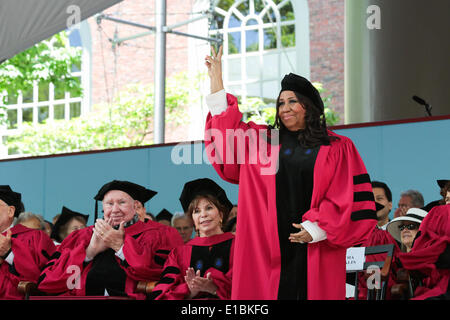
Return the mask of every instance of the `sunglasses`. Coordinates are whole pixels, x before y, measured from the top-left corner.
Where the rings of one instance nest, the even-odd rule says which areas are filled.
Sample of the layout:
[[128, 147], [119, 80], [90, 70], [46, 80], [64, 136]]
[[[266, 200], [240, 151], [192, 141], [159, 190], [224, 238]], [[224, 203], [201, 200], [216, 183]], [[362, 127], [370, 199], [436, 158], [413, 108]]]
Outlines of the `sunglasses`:
[[402, 231], [406, 228], [406, 229], [410, 230], [414, 230], [418, 229], [419, 226], [417, 224], [411, 223], [412, 224], [402, 225], [398, 226], [399, 230]]

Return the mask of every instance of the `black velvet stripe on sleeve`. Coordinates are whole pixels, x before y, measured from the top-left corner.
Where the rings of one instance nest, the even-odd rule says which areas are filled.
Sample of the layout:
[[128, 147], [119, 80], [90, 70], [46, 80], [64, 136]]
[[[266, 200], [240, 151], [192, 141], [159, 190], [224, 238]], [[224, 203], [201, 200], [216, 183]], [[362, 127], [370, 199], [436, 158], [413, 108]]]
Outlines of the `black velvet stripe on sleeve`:
[[351, 220], [354, 221], [369, 219], [373, 219], [377, 220], [377, 218], [376, 211], [374, 210], [367, 209], [365, 210], [361, 210], [355, 211], [351, 213]]
[[369, 191], [362, 191], [360, 192], [354, 192], [354, 202], [371, 201], [375, 201], [373, 192]]
[[157, 252], [156, 253], [160, 254], [164, 254], [168, 255], [170, 252], [170, 250], [167, 250], [159, 249], [155, 251]]
[[153, 290], [147, 297], [148, 300], [155, 300], [157, 296], [158, 297], [162, 292], [162, 290]]
[[51, 259], [51, 257], [46, 251], [42, 249], [41, 252], [42, 255], [49, 260]]
[[356, 185], [366, 183], [371, 183], [371, 182], [369, 174], [365, 173], [367, 174], [362, 174], [353, 176], [353, 184]]
[[167, 258], [167, 256], [163, 257], [159, 256], [160, 255], [155, 255], [154, 258], [155, 263], [162, 266], [164, 265]]
[[158, 284], [170, 284], [174, 282], [175, 280], [174, 278], [168, 277], [162, 277], [158, 282]]
[[180, 274], [181, 272], [179, 268], [171, 266], [169, 266], [165, 268], [161, 274], [161, 277], [163, 277], [168, 274]]
[[50, 259], [52, 260], [56, 259], [60, 259], [58, 258], [62, 255], [61, 254], [59, 251], [55, 251], [51, 257]]

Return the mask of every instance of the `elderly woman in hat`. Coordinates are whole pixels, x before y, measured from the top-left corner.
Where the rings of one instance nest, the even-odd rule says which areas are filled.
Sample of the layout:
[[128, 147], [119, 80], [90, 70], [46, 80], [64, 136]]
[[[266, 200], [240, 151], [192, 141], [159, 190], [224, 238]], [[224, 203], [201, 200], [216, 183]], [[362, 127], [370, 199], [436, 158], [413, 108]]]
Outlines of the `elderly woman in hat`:
[[422, 209], [416, 208], [409, 208], [405, 216], [398, 217], [389, 222], [387, 226], [387, 231], [391, 234], [393, 238], [401, 244], [401, 248], [402, 252], [410, 252], [422, 221], [424, 219], [428, 212]]
[[125, 296], [145, 299], [145, 294], [135, 293], [137, 281], [158, 280], [168, 254], [172, 248], [183, 243], [182, 239], [175, 229], [152, 221], [144, 222], [140, 221], [136, 212], [137, 201], [143, 197], [151, 197], [157, 193], [131, 182], [115, 180], [104, 185], [93, 199], [102, 202], [104, 214], [103, 219], [97, 219], [97, 202], [95, 225], [72, 232], [61, 244], [54, 258], [42, 274], [38, 288], [42, 291], [53, 294], [58, 294], [84, 296]]
[[49, 258], [55, 252], [55, 246], [46, 233], [41, 230], [37, 230], [25, 227], [21, 224], [17, 224], [13, 226], [14, 217], [19, 216], [21, 206], [21, 194], [13, 191], [8, 185], [0, 186], [0, 284], [0, 299], [24, 299], [23, 295], [17, 289], [19, 281], [38, 281], [41, 271], [48, 262]]
[[244, 122], [235, 97], [224, 92], [221, 66], [222, 48], [216, 53], [212, 47], [212, 55], [205, 58], [211, 83], [211, 94], [205, 98], [210, 111], [207, 117], [205, 135], [205, 148], [210, 161], [220, 176], [228, 182], [239, 184], [239, 191], [232, 299], [345, 299], [345, 288], [346, 272], [345, 257], [347, 248], [361, 243], [367, 238], [377, 222], [374, 199], [370, 179], [360, 155], [351, 140], [327, 130], [324, 112], [324, 105], [319, 93], [306, 78], [291, 73], [282, 79], [280, 93], [276, 100], [276, 119], [273, 127]]
[[186, 182], [180, 197], [181, 204], [188, 217], [193, 221], [198, 236], [191, 240], [183, 246], [174, 249], [170, 254], [163, 271], [161, 279], [152, 291], [152, 298], [160, 300], [165, 299], [231, 299], [231, 280], [233, 261], [234, 237], [232, 233], [223, 231], [223, 225], [227, 218], [232, 206], [226, 195], [225, 191], [211, 179], [205, 178]]

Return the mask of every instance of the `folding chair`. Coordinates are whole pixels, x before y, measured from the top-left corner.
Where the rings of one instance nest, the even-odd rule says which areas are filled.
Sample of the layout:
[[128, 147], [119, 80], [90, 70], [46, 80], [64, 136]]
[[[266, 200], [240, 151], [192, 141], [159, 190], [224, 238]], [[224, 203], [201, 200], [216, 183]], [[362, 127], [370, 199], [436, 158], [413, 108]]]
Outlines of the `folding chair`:
[[[377, 246], [365, 247], [364, 256], [365, 260], [362, 269], [354, 270], [347, 270], [348, 276], [354, 275], [354, 282], [353, 282], [355, 289], [354, 299], [359, 300], [359, 275], [362, 271], [364, 275], [363, 278], [366, 282], [371, 278], [370, 280], [379, 278], [380, 283], [376, 283], [372, 286], [368, 286], [367, 300], [383, 300], [386, 298], [386, 294], [389, 276], [390, 274], [394, 248], [394, 244], [386, 244]], [[376, 259], [376, 261], [367, 261], [367, 257], [370, 256], [380, 255], [382, 254], [386, 254], [385, 258], [380, 260]], [[378, 276], [376, 273], [379, 271]]]

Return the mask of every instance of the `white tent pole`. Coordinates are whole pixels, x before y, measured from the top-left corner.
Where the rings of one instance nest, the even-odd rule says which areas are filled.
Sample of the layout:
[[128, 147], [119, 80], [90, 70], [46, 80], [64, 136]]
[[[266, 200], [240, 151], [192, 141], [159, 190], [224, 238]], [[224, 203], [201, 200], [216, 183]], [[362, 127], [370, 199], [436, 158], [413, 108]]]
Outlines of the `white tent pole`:
[[161, 144], [165, 142], [165, 76], [166, 72], [165, 68], [166, 64], [166, 34], [164, 30], [166, 23], [166, 0], [156, 0], [156, 19], [155, 64], [155, 93], [154, 97], [155, 101], [154, 110], [154, 144]]

